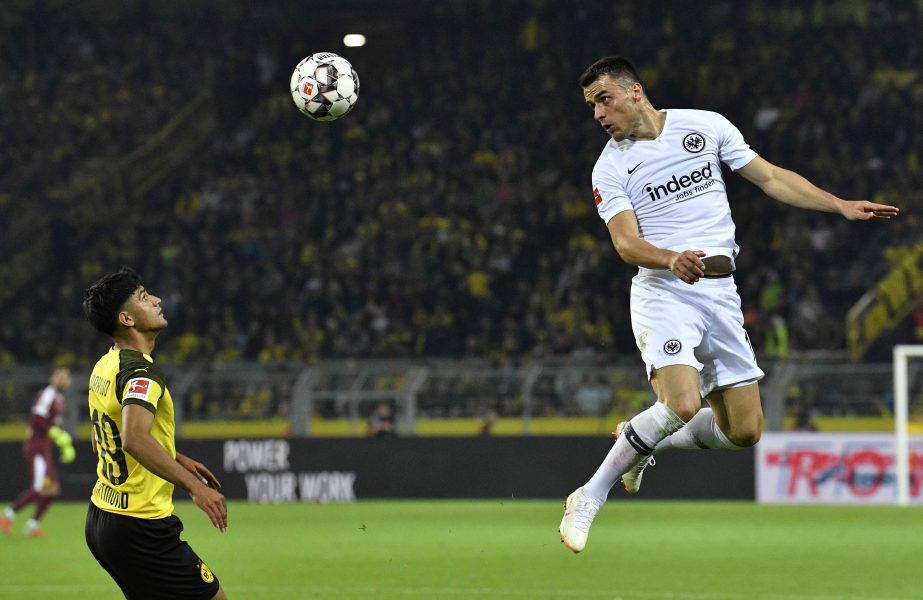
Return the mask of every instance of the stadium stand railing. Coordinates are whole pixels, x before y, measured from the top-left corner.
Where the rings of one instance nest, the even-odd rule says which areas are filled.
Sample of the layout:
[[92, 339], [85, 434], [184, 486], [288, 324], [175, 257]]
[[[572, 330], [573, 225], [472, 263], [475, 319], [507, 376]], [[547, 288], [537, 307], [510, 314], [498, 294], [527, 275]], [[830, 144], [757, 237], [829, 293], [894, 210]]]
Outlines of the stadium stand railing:
[[[194, 367], [165, 367], [176, 409], [178, 433], [185, 437], [284, 436], [365, 436], [368, 420], [378, 404], [385, 403], [393, 410], [397, 435], [478, 435], [489, 420], [494, 435], [567, 434], [607, 435], [615, 423], [638, 412], [653, 400], [642, 370], [633, 362], [607, 364], [568, 360], [497, 364], [487, 360], [425, 361], [403, 360], [322, 361], [315, 364], [216, 363]], [[893, 366], [889, 363], [850, 364], [841, 353], [814, 353], [763, 365], [768, 375], [761, 385], [767, 430], [799, 429], [889, 431], [893, 429]], [[25, 431], [29, 407], [39, 389], [47, 383], [47, 368], [17, 365], [0, 367], [0, 439], [20, 439]], [[89, 435], [85, 409], [85, 387], [78, 383], [69, 390], [65, 426], [82, 437]], [[923, 365], [912, 361], [909, 372], [911, 431], [923, 430]], [[76, 371], [75, 382], [85, 381], [89, 373]]]

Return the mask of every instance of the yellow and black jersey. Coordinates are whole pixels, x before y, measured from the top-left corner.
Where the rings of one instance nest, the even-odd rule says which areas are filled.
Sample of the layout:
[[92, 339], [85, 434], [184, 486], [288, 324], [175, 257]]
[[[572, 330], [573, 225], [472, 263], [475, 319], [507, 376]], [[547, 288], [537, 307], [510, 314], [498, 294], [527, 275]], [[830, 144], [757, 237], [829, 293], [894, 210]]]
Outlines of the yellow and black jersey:
[[162, 374], [149, 355], [133, 350], [113, 348], [95, 364], [89, 383], [89, 410], [98, 456], [97, 474], [98, 478], [91, 497], [93, 504], [105, 511], [146, 519], [156, 519], [170, 516], [173, 512], [173, 484], [152, 473], [123, 451], [120, 431], [123, 407], [128, 404], [138, 404], [155, 414], [150, 435], [172, 456], [176, 457], [174, 410], [173, 402]]

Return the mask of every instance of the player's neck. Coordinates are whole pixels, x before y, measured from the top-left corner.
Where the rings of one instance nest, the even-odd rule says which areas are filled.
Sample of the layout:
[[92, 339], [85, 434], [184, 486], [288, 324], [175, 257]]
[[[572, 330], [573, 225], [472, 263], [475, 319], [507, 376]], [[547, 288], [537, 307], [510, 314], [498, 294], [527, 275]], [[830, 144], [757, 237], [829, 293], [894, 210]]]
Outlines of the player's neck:
[[666, 116], [666, 112], [657, 111], [649, 102], [639, 113], [639, 123], [634, 132], [629, 138], [634, 141], [643, 140], [654, 140], [661, 134], [665, 126]]
[[157, 336], [160, 332], [147, 332], [143, 334], [132, 329], [128, 331], [125, 335], [113, 338], [116, 349], [124, 349], [137, 351], [147, 355], [151, 355], [154, 349]]

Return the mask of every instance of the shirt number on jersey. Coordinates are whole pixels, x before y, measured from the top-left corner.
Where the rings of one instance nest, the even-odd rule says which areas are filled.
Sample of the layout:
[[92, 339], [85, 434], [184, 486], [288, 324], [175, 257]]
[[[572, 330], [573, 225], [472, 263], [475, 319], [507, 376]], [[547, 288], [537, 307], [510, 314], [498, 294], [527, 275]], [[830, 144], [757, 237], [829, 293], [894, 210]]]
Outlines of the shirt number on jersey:
[[121, 446], [121, 438], [119, 430], [115, 422], [105, 413], [100, 414], [95, 408], [91, 414], [91, 418], [97, 447], [100, 458], [103, 462], [103, 473], [108, 481], [114, 485], [120, 485], [126, 481], [128, 472], [126, 459]]

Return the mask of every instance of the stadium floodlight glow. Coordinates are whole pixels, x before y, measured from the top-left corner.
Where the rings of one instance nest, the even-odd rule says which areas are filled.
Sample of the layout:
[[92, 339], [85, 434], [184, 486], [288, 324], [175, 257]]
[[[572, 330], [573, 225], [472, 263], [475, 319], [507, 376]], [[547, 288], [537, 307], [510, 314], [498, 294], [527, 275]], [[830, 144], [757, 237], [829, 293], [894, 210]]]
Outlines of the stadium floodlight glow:
[[365, 45], [366, 41], [366, 37], [362, 34], [346, 34], [343, 39], [344, 45], [348, 47], [360, 47]]

